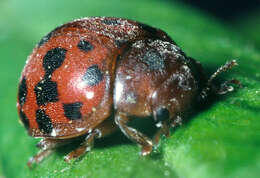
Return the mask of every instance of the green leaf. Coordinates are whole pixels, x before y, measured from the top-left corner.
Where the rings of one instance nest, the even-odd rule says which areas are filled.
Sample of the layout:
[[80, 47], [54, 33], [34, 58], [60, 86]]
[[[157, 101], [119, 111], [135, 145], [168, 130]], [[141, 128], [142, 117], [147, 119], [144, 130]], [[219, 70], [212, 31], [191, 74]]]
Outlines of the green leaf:
[[237, 19], [234, 23], [236, 26], [236, 27], [244, 37], [247, 41], [249, 41], [251, 46], [254, 46], [259, 49], [260, 45], [260, 37], [259, 33], [260, 29], [260, 25], [259, 21], [260, 17], [260, 9], [258, 8], [257, 10], [253, 11], [252, 10], [249, 14], [245, 14], [245, 15]]
[[[249, 40], [237, 32], [235, 28], [228, 27], [221, 24], [213, 18], [176, 2], [149, 0], [140, 1], [136, 0], [128, 1], [111, 0], [102, 2], [93, 0], [83, 1], [72, 1], [52, 0], [39, 1], [29, 0], [25, 1], [13, 0], [9, 1], [3, 0], [0, 4], [0, 47], [1, 57], [0, 64], [1, 68], [0, 109], [0, 177], [107, 177], [136, 177], [140, 178], [145, 177], [155, 178], [168, 177], [196, 177], [200, 178], [215, 177], [258, 177], [260, 168], [260, 81], [260, 53]], [[242, 83], [243, 87], [230, 94], [215, 99], [204, 109], [193, 114], [184, 125], [174, 130], [169, 138], [163, 138], [159, 147], [152, 155], [144, 158], [139, 155], [139, 148], [128, 140], [119, 132], [107, 138], [97, 140], [94, 149], [83, 157], [68, 164], [63, 161], [63, 156], [70, 151], [73, 146], [60, 149], [41, 163], [30, 170], [26, 165], [27, 159], [38, 151], [35, 145], [38, 140], [27, 136], [23, 127], [17, 123], [18, 115], [15, 107], [18, 81], [21, 71], [27, 57], [41, 37], [62, 23], [85, 16], [112, 16], [129, 18], [143, 22], [162, 29], [168, 33], [186, 53], [202, 63], [209, 75], [229, 59], [238, 59], [239, 66], [230, 72], [222, 76], [222, 80], [227, 80], [233, 78], [239, 79]]]

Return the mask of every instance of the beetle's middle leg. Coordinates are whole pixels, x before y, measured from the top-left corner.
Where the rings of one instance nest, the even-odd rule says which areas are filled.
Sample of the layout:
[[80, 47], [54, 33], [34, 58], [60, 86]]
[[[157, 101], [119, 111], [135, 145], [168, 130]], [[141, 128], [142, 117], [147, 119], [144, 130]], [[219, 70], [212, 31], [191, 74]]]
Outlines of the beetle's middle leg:
[[71, 152], [66, 156], [65, 156], [64, 160], [67, 162], [75, 158], [77, 158], [85, 154], [85, 153], [90, 151], [94, 144], [95, 137], [96, 138], [100, 138], [108, 135], [112, 133], [116, 130], [117, 127], [116, 126], [111, 118], [109, 118], [103, 122], [97, 127], [89, 132], [86, 136], [84, 140], [82, 142], [80, 146]]

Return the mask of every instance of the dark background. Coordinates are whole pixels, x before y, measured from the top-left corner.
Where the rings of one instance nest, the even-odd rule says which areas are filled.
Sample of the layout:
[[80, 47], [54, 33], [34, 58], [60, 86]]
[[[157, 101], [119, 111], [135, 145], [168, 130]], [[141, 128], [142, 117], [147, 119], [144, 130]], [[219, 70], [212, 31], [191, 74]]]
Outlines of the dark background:
[[260, 0], [178, 0], [183, 3], [188, 4], [194, 7], [202, 10], [226, 22], [231, 22], [236, 20], [245, 15], [250, 14], [254, 11], [260, 9]]

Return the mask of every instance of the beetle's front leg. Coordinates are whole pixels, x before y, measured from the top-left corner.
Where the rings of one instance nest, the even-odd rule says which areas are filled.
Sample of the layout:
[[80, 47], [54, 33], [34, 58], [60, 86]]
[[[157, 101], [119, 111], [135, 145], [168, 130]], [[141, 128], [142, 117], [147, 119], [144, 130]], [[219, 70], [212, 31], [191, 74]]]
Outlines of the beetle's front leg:
[[153, 139], [153, 143], [156, 144], [158, 144], [160, 140], [161, 135], [163, 135], [167, 137], [171, 136], [170, 135], [170, 128], [175, 128], [177, 126], [182, 125], [182, 118], [179, 115], [175, 116], [175, 117], [171, 119], [169, 117], [169, 120], [161, 121], [156, 124], [157, 127], [159, 127], [159, 129], [155, 134]]
[[141, 146], [142, 148], [141, 155], [144, 156], [150, 154], [151, 150], [152, 152], [153, 145], [152, 141], [150, 139], [140, 132], [133, 128], [128, 126], [127, 125], [128, 120], [129, 120], [126, 114], [121, 112], [117, 112], [115, 117], [115, 121], [116, 123], [124, 134], [125, 135], [131, 140], [135, 142]]
[[159, 129], [155, 134], [153, 138], [153, 143], [156, 145], [159, 143], [161, 135], [165, 135], [167, 138], [170, 134], [169, 128], [170, 128], [169, 124], [165, 123], [167, 122], [162, 122], [160, 123], [159, 123], [155, 126], [159, 127]]

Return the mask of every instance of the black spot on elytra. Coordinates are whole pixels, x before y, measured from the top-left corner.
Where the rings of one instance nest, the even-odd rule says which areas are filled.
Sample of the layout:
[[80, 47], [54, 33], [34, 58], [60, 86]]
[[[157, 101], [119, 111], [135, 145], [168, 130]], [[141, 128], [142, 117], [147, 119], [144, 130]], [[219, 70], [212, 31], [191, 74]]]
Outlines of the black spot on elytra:
[[44, 75], [49, 75], [55, 71], [53, 70], [55, 70], [60, 67], [65, 59], [67, 50], [63, 48], [57, 47], [59, 48], [56, 48], [49, 50], [46, 54], [43, 59], [43, 66], [45, 70], [46, 74]]
[[21, 120], [25, 128], [28, 129], [29, 127], [29, 121], [27, 117], [24, 112], [20, 109], [19, 114]]
[[77, 46], [80, 50], [87, 52], [92, 50], [94, 47], [91, 43], [85, 40], [80, 40]]
[[81, 119], [82, 115], [81, 116], [80, 108], [81, 108], [83, 104], [80, 102], [74, 102], [76, 103], [63, 104], [64, 114], [68, 119], [72, 120]]
[[27, 91], [26, 79], [24, 76], [19, 86], [18, 93], [18, 98], [20, 106], [23, 106], [26, 101]]
[[40, 106], [40, 105], [44, 105], [48, 103], [49, 102], [54, 102], [58, 101], [57, 83], [52, 81], [48, 78], [45, 78], [42, 80], [35, 86], [34, 91], [35, 91], [37, 104]]
[[101, 21], [103, 23], [107, 25], [120, 25], [121, 24], [120, 21], [119, 21], [115, 19], [105, 19]]
[[43, 59], [43, 66], [45, 71], [45, 75], [43, 79], [35, 86], [34, 91], [36, 95], [37, 104], [40, 106], [40, 105], [44, 105], [48, 103], [49, 102], [54, 102], [58, 101], [57, 83], [53, 81], [50, 80], [51, 75], [55, 70], [61, 66], [65, 59], [67, 50], [63, 48], [58, 47], [50, 50], [47, 52]]
[[36, 121], [38, 124], [39, 128], [43, 133], [50, 134], [52, 131], [53, 127], [50, 117], [46, 114], [44, 110], [38, 109], [36, 112]]
[[163, 121], [161, 122], [166, 121], [169, 119], [170, 115], [170, 114], [167, 108], [159, 108], [156, 112], [156, 119], [158, 122]]
[[141, 23], [138, 24], [139, 28], [143, 29], [143, 30], [148, 32], [154, 35], [158, 34], [157, 33], [157, 29], [154, 28], [148, 25]]
[[83, 80], [87, 85], [92, 86], [97, 85], [101, 80], [102, 82], [103, 76], [103, 74], [99, 68], [98, 65], [93, 65], [89, 67], [83, 77]]
[[40, 47], [44, 44], [51, 38], [52, 34], [52, 32], [49, 33], [42, 38], [38, 44], [38, 47]]
[[160, 55], [160, 54], [154, 51], [147, 51], [142, 59], [141, 58], [142, 62], [143, 62], [148, 65], [148, 68], [152, 70], [157, 70], [164, 69], [165, 67], [164, 60]]

